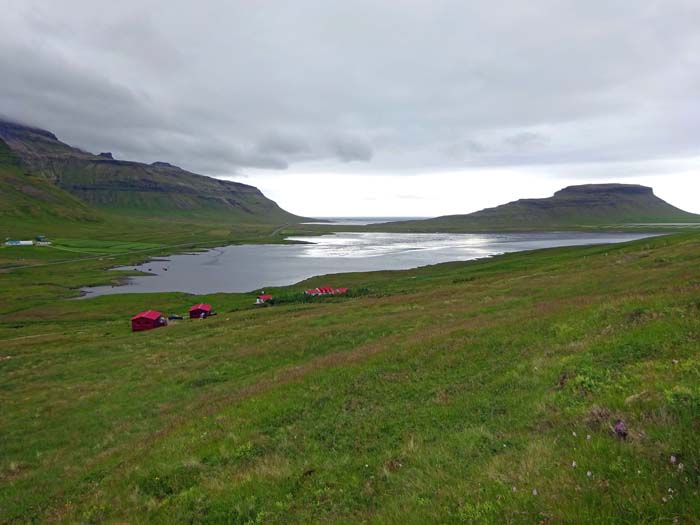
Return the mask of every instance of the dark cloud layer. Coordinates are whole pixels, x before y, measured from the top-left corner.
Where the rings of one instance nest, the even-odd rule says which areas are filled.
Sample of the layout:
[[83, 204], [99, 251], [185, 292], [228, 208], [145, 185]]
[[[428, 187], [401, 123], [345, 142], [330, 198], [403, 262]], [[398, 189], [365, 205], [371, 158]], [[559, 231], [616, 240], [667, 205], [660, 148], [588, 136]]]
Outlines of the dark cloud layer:
[[482, 1], [380, 1], [336, 2], [211, 1], [198, 5], [184, 1], [122, 2], [116, 3], [70, 0], [55, 2], [0, 0], [0, 114], [55, 131], [61, 139], [92, 151], [112, 151], [119, 157], [148, 161], [165, 160], [205, 173], [232, 174], [255, 168], [283, 170], [302, 163], [331, 171], [352, 164], [354, 170], [400, 173], [418, 169], [447, 170], [470, 166], [516, 166], [634, 161], [699, 156], [700, 116], [700, 3], [694, 0], [490, 2]]

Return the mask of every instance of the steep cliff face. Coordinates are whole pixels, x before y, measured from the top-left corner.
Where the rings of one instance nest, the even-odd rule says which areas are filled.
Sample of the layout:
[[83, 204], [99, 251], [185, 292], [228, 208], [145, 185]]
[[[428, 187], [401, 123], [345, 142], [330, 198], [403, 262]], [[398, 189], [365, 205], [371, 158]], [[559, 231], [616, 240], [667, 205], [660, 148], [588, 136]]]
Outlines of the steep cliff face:
[[[586, 185], [580, 185], [570, 186], [556, 192], [553, 196], [554, 199], [559, 198], [584, 198], [588, 197], [599, 198], [604, 195], [610, 195], [620, 197], [628, 196], [637, 197], [643, 196], [654, 197], [653, 189], [645, 186], [632, 184], [588, 184]], [[533, 199], [536, 200], [550, 200], [548, 199]]]
[[114, 212], [123, 212], [145, 215], [191, 215], [223, 220], [251, 222], [298, 222], [302, 218], [287, 212], [265, 196], [256, 187], [195, 174], [164, 162], [148, 164], [113, 159], [111, 152], [94, 155], [63, 143], [51, 132], [10, 122], [0, 122], [0, 136], [19, 157], [24, 168], [30, 173], [42, 176], [83, 201], [96, 207]]
[[44, 177], [30, 174], [22, 165], [22, 161], [4, 141], [0, 138], [0, 233], [6, 237], [18, 231], [17, 225], [29, 225], [29, 223], [52, 223], [70, 221], [90, 222], [95, 223], [102, 221], [101, 213], [59, 187]]

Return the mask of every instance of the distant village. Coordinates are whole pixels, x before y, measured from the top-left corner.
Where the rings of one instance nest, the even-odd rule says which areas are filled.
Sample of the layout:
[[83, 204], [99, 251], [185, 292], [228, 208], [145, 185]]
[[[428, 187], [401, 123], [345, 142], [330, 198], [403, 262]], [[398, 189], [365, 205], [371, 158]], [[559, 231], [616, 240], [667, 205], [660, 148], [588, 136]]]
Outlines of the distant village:
[[[183, 316], [176, 314], [171, 314], [166, 317], [164, 314], [157, 310], [150, 309], [139, 313], [131, 318], [132, 331], [138, 331], [151, 330], [156, 328], [168, 326], [169, 321], [183, 320]], [[189, 319], [198, 319], [202, 320], [209, 317], [217, 315], [210, 304], [204, 303], [199, 303], [190, 307], [189, 312]], [[328, 286], [323, 286], [312, 289], [305, 290], [304, 294], [308, 296], [321, 296], [344, 295], [349, 292], [349, 288], [344, 287], [340, 288], [335, 288]], [[255, 300], [256, 305], [268, 306], [274, 304], [274, 296], [263, 291]]]
[[28, 240], [16, 240], [7, 238], [4, 243], [7, 246], [49, 246], [53, 243], [43, 235], [37, 235], [34, 239]]

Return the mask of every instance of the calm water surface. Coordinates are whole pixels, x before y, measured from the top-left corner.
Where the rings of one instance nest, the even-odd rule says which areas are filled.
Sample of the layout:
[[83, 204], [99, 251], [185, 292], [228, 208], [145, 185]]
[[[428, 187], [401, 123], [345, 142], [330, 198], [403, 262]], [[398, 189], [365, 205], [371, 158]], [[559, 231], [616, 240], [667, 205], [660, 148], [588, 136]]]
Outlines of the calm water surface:
[[272, 245], [244, 245], [216, 248], [202, 253], [175, 255], [165, 259], [156, 260], [134, 267], [130, 266], [118, 269], [135, 269], [156, 275], [131, 277], [127, 285], [114, 287], [108, 286], [83, 289], [90, 296], [107, 294], [179, 291], [196, 294], [206, 294], [220, 292], [245, 292], [271, 286], [289, 285], [313, 276], [334, 273], [405, 269], [451, 261], [462, 261], [486, 257], [509, 252], [563, 246], [601, 244], [637, 240], [651, 235], [628, 233], [579, 233], [565, 232], [513, 234], [448, 234], [376, 233], [352, 232], [313, 237], [290, 237], [290, 239], [314, 244]]
[[349, 225], [366, 225], [400, 221], [425, 219], [429, 217], [390, 217], [318, 217], [323, 222], [307, 222], [302, 224], [304, 224]]

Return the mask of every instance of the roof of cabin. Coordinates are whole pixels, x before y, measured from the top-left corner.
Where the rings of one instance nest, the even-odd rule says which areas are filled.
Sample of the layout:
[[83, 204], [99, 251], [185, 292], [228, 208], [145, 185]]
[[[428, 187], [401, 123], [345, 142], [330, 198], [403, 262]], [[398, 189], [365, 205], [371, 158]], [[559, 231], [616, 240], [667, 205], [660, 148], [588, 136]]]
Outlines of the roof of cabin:
[[212, 309], [211, 305], [204, 303], [200, 303], [192, 306], [189, 310], [191, 313], [191, 311], [200, 310], [209, 311]]
[[135, 315], [132, 319], [133, 320], [141, 318], [146, 318], [152, 320], [156, 320], [160, 318], [162, 316], [161, 312], [154, 310], [146, 310]]

